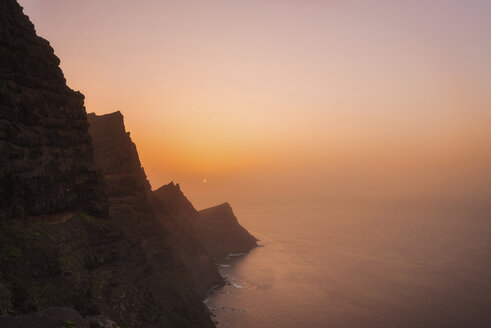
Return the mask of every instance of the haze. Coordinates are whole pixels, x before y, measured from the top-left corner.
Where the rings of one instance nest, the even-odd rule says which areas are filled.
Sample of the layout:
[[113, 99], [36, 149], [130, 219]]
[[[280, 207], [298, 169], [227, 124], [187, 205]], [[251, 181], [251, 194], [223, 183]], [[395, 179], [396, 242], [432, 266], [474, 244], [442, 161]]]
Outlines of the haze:
[[172, 180], [178, 183], [199, 208], [225, 201], [230, 201], [239, 213], [257, 207], [322, 206], [334, 204], [353, 208], [361, 204], [379, 206], [435, 206], [451, 209], [472, 206], [489, 207], [491, 148], [491, 64], [491, 3], [486, 1], [212, 1], [20, 0], [40, 35], [48, 39], [56, 50], [69, 85], [85, 94], [87, 111], [101, 114], [121, 110], [152, 185], [156, 188]]

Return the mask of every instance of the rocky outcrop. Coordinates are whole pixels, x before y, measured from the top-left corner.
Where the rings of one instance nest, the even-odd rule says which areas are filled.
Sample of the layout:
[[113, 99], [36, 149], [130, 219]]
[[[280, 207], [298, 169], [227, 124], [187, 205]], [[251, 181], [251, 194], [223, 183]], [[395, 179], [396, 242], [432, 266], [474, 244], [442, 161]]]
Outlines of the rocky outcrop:
[[71, 306], [84, 316], [102, 314], [121, 325], [128, 327], [213, 327], [199, 295], [195, 291], [192, 279], [180, 262], [176, 260], [160, 223], [147, 212], [126, 206], [106, 219], [89, 216], [81, 213], [69, 215], [0, 223], [0, 282], [9, 289], [9, 293], [4, 301], [9, 315], [21, 315], [43, 310], [55, 306]]
[[[93, 152], [82, 95], [69, 89], [48, 42], [36, 36], [34, 28], [15, 0], [1, 0], [0, 6], [0, 310], [2, 317], [1, 328], [13, 321], [18, 326], [25, 323], [36, 328], [36, 322], [45, 322], [48, 327], [62, 327], [64, 323], [58, 312], [49, 312], [54, 307], [69, 307], [68, 314], [109, 318], [124, 327], [214, 327], [207, 311], [195, 289], [192, 277], [176, 256], [163, 225], [154, 215], [147, 198], [150, 188], [136, 154], [136, 149], [124, 129], [108, 130], [109, 137], [96, 145], [96, 156], [98, 172], [94, 164]], [[113, 143], [104, 149], [106, 142]], [[107, 202], [105, 196], [106, 187], [108, 191]]]
[[190, 228], [194, 237], [198, 240], [203, 249], [212, 257], [223, 257], [231, 253], [242, 253], [247, 252], [257, 246], [257, 240], [245, 229], [240, 225], [229, 204], [225, 203], [205, 210], [197, 211], [180, 189], [179, 184], [175, 184], [171, 183], [160, 188], [154, 191], [154, 195], [161, 200], [163, 208], [160, 212], [177, 217], [182, 223]]
[[160, 200], [161, 204], [161, 210], [162, 210], [169, 214], [180, 217], [182, 219], [190, 222], [194, 221], [193, 217], [198, 213], [197, 211], [181, 190], [180, 185], [173, 182], [170, 183], [161, 187], [152, 193]]
[[154, 195], [152, 198], [152, 205], [155, 213], [164, 227], [168, 232], [169, 239], [178, 257], [184, 264], [192, 276], [197, 289], [200, 295], [204, 296], [212, 287], [219, 285], [223, 285], [224, 281], [220, 275], [212, 258], [204, 249], [197, 237], [193, 227], [192, 220], [187, 220], [193, 217], [196, 212], [193, 206], [182, 193], [179, 186], [172, 183], [159, 189], [160, 198]]
[[[127, 213], [133, 213], [147, 219], [158, 219], [160, 226], [156, 231], [163, 230], [175, 256], [182, 262], [191, 276], [199, 295], [204, 296], [208, 289], [223, 282], [213, 261], [193, 235], [190, 228], [180, 220], [168, 209], [176, 207], [181, 208], [180, 198], [170, 199], [165, 203], [152, 194], [150, 186], [140, 162], [135, 144], [132, 141], [129, 134], [125, 129], [123, 115], [119, 112], [103, 115], [89, 114], [90, 131], [94, 143], [96, 166], [103, 171], [107, 186], [111, 215], [120, 219], [129, 220]], [[135, 227], [135, 223], [128, 222], [127, 225]]]
[[36, 35], [34, 27], [15, 0], [1, 0], [0, 5], [0, 220], [21, 217], [80, 210], [99, 215], [104, 215], [106, 210], [101, 176], [93, 168], [92, 148], [89, 134], [83, 95], [68, 88], [57, 58], [48, 42]]
[[66, 307], [53, 307], [32, 314], [13, 316], [0, 316], [0, 327], [5, 328], [121, 328], [114, 322], [101, 315], [95, 315], [83, 317], [80, 313], [72, 308]]
[[[221, 280], [213, 263], [196, 248], [197, 243], [192, 239], [181, 238], [186, 231], [170, 217], [164, 218], [155, 215], [151, 205], [155, 200], [138, 156], [137, 150], [124, 126], [123, 116], [119, 111], [111, 114], [101, 115], [89, 114], [90, 132], [92, 136], [95, 152], [96, 166], [103, 171], [108, 194], [110, 217], [117, 225], [117, 230], [128, 240], [141, 246], [151, 268], [127, 281], [135, 286], [141, 286], [141, 290], [146, 290], [147, 298], [140, 294], [138, 302], [128, 305], [127, 309], [148, 304], [148, 300], [154, 300], [156, 308], [141, 310], [148, 313], [150, 317], [140, 319], [149, 326], [154, 322], [160, 324], [164, 323], [167, 316], [181, 316], [177, 313], [185, 314], [187, 322], [183, 321], [182, 326], [185, 327], [189, 324], [206, 327], [212, 323], [204, 314], [205, 310], [201, 300], [203, 293], [202, 282], [208, 279], [210, 268], [215, 275], [213, 279]], [[127, 258], [126, 266], [133, 269], [123, 268], [129, 276], [139, 264]], [[200, 280], [193, 279], [198, 274], [204, 278]], [[161, 308], [164, 303], [168, 308]], [[109, 318], [116, 318], [114, 313]], [[133, 260], [139, 260], [138, 256]]]
[[94, 155], [96, 167], [103, 172], [108, 190], [108, 197], [133, 197], [135, 203], [145, 204], [147, 201], [147, 194], [151, 189], [137, 152], [136, 146], [132, 141], [129, 132], [126, 133], [123, 116], [120, 111], [104, 115], [98, 115], [91, 113], [88, 115], [89, 131], [92, 137], [94, 148]]
[[89, 328], [89, 324], [78, 312], [73, 309], [64, 307], [55, 307], [31, 314], [22, 316], [0, 317], [0, 327], [5, 328]]
[[114, 322], [125, 327], [212, 328], [213, 324], [201, 299], [207, 288], [222, 281], [211, 257], [246, 250], [245, 244], [229, 242], [225, 233], [243, 241], [246, 235], [231, 212], [198, 213], [176, 185], [153, 194], [139, 159], [136, 147], [124, 127], [123, 117], [119, 112], [101, 116], [86, 114], [82, 95], [68, 88], [59, 66], [59, 62], [48, 42], [36, 36], [34, 28], [15, 0], [1, 0], [0, 5], [0, 315], [0, 327], [19, 326], [40, 327], [87, 326], [114, 326]]
[[231, 207], [227, 202], [220, 205], [199, 211], [203, 236], [201, 240], [204, 247], [210, 254], [217, 257], [221, 257], [231, 253], [244, 253], [249, 251], [253, 248], [257, 246], [257, 240], [245, 229], [241, 226], [235, 216]]

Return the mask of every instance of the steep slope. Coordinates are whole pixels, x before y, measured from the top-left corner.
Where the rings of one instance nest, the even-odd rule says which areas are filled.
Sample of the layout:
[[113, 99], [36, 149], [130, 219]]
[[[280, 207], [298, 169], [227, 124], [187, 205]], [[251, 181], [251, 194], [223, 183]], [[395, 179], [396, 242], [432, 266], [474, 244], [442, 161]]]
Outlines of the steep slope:
[[92, 148], [86, 118], [83, 95], [68, 88], [57, 58], [48, 42], [36, 35], [34, 27], [15, 0], [1, 0], [0, 5], [0, 221], [11, 218], [80, 210], [104, 216], [106, 208], [101, 177], [93, 168]]
[[188, 220], [198, 213], [197, 211], [181, 190], [180, 185], [173, 182], [168, 183], [170, 184], [165, 185], [154, 191], [154, 195], [158, 197], [161, 201], [163, 208], [167, 213], [178, 216], [186, 220]]
[[156, 211], [158, 217], [159, 217], [164, 228], [168, 233], [169, 240], [176, 255], [190, 273], [193, 279], [193, 282], [199, 295], [204, 298], [211, 288], [223, 285], [224, 281], [217, 269], [214, 261], [203, 248], [190, 229], [184, 225], [178, 217], [161, 215]]
[[[213, 286], [223, 282], [212, 260], [191, 233], [189, 228], [167, 210], [178, 205], [179, 199], [173, 199], [169, 202], [165, 203], [153, 196], [143, 168], [140, 162], [136, 148], [125, 128], [123, 117], [119, 111], [111, 114], [101, 115], [89, 114], [90, 130], [93, 140], [97, 167], [103, 171], [108, 189], [108, 193], [111, 215], [122, 220], [129, 220], [126, 213], [143, 214], [147, 217], [155, 218], [149, 204], [151, 204], [161, 226], [154, 229], [165, 231], [167, 240], [171, 246], [175, 256], [184, 264], [191, 276], [199, 295], [204, 296], [207, 290]], [[127, 222], [129, 226], [134, 227], [134, 223]], [[154, 219], [153, 224], [157, 223]]]
[[[0, 308], [1, 326], [18, 322], [33, 322], [32, 318], [40, 317], [57, 325], [62, 319], [53, 307], [68, 307], [66, 314], [72, 317], [77, 312], [82, 316], [103, 314], [125, 327], [213, 327], [207, 311], [195, 289], [190, 275], [176, 258], [162, 225], [154, 215], [146, 198], [150, 188], [136, 155], [136, 150], [129, 137], [102, 151], [108, 154], [98, 166], [104, 169], [105, 178], [94, 168], [93, 153], [82, 95], [69, 89], [58, 66], [59, 61], [46, 41], [36, 36], [34, 28], [15, 0], [1, 0], [0, 5], [0, 250]], [[105, 198], [105, 184], [109, 191], [109, 203]], [[102, 219], [86, 213], [106, 215]], [[120, 152], [111, 152], [112, 147], [120, 147]]]
[[165, 205], [164, 209], [168, 214], [178, 217], [180, 221], [191, 229], [194, 236], [209, 255], [213, 257], [223, 257], [231, 253], [240, 253], [247, 252], [257, 245], [256, 239], [246, 230], [240, 225], [229, 204], [227, 203], [203, 210], [198, 212], [180, 189], [179, 184], [170, 183], [154, 191], [154, 195], [162, 201]]
[[[169, 327], [173, 322], [168, 318], [180, 319], [182, 327], [194, 326], [205, 327], [211, 326], [211, 322], [207, 316], [199, 294], [195, 292], [196, 288], [191, 275], [179, 259], [180, 249], [192, 250], [193, 240], [183, 244], [177, 242], [170, 223], [165, 225], [155, 216], [150, 204], [152, 196], [150, 186], [140, 162], [136, 148], [125, 128], [122, 113], [117, 112], [100, 116], [93, 114], [88, 115], [95, 152], [96, 166], [103, 171], [108, 191], [108, 200], [111, 219], [118, 223], [118, 230], [131, 242], [141, 246], [150, 266], [147, 270], [134, 275], [133, 269], [124, 268], [128, 273], [123, 276], [135, 275], [128, 281], [135, 286], [142, 286], [149, 298], [144, 297], [128, 306], [137, 307], [143, 312], [150, 299], [156, 307], [150, 312], [152, 320], [144, 320], [148, 326], [165, 323]], [[132, 260], [128, 259], [126, 266], [133, 268], [139, 267], [139, 256], [135, 256]], [[192, 269], [202, 269], [198, 265]], [[111, 313], [113, 319], [115, 314]]]
[[129, 133], [125, 129], [123, 115], [118, 111], [113, 113], [99, 116], [94, 113], [87, 114], [90, 125], [89, 131], [93, 139], [94, 151], [94, 156], [97, 168], [103, 172], [108, 189], [108, 195], [111, 197], [137, 197], [133, 200], [135, 203], [145, 203], [147, 199], [147, 193], [150, 193], [151, 189], [137, 152], [136, 146], [132, 141]]
[[235, 216], [231, 207], [227, 202], [210, 208], [199, 211], [201, 219], [201, 225], [203, 228], [203, 235], [202, 242], [206, 250], [211, 254], [217, 257], [224, 256], [231, 253], [240, 253], [247, 252], [257, 246], [257, 240], [245, 229], [241, 226]]

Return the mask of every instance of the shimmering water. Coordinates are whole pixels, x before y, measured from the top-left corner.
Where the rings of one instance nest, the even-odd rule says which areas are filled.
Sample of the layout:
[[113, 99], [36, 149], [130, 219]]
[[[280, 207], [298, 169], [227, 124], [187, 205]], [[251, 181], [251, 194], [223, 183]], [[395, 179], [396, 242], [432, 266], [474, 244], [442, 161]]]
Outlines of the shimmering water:
[[207, 302], [220, 327], [239, 328], [278, 328], [351, 327], [356, 328], [387, 327], [491, 327], [491, 213], [466, 211], [446, 211], [429, 210], [410, 213], [400, 210], [346, 210], [326, 211], [321, 214], [306, 214], [301, 211], [279, 211], [238, 212], [240, 221], [259, 238], [263, 246], [242, 257], [231, 257], [219, 267], [230, 283], [210, 297]]

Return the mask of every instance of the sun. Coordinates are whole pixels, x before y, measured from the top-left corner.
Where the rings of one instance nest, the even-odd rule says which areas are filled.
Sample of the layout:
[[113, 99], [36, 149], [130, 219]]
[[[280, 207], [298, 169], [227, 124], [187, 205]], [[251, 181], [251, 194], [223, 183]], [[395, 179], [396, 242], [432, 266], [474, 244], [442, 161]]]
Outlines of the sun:
[[208, 182], [206, 178], [203, 178], [202, 181], [203, 183], [207, 183]]

